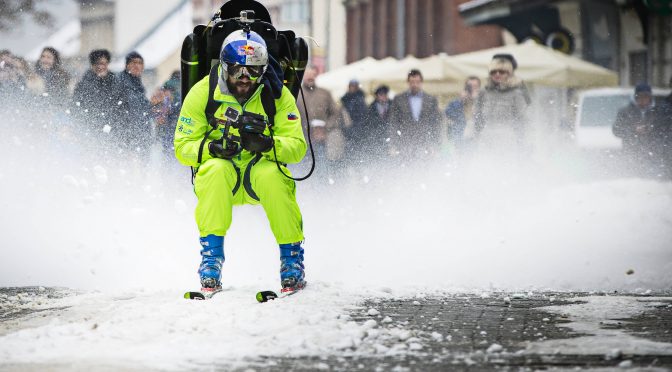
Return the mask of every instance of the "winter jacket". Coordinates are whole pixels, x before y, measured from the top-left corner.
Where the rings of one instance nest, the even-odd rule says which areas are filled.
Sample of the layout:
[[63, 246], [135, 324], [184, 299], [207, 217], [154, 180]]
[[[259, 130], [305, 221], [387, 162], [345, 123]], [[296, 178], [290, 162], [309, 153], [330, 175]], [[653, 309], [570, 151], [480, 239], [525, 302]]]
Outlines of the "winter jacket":
[[358, 90], [353, 93], [346, 93], [341, 99], [342, 108], [347, 112], [351, 121], [351, 126], [345, 130], [345, 135], [347, 140], [352, 146], [357, 147], [361, 144], [359, 130], [366, 124], [365, 122], [368, 109], [365, 100], [364, 93], [362, 90]]
[[650, 152], [659, 153], [667, 141], [669, 127], [664, 123], [666, 111], [663, 107], [657, 107], [652, 104], [649, 108], [641, 109], [634, 103], [631, 103], [619, 111], [612, 128], [614, 135], [623, 139], [623, 151], [635, 155], [645, 155]]
[[[311, 88], [304, 85], [302, 90], [308, 111], [307, 115], [303, 104], [303, 100], [299, 96], [299, 108], [303, 118], [302, 125], [305, 131], [310, 123], [311, 125], [311, 139], [317, 147], [326, 146], [326, 158], [333, 161], [339, 160], [343, 157], [345, 144], [344, 129], [344, 125], [340, 109], [336, 104], [328, 90], [322, 88], [316, 87]], [[309, 118], [311, 123], [306, 122]], [[316, 125], [317, 121], [321, 124]]]
[[464, 135], [464, 132], [467, 125], [467, 121], [465, 113], [465, 107], [463, 99], [456, 99], [448, 103], [445, 112], [447, 118], [448, 118], [450, 126], [449, 125], [450, 130], [449, 133], [452, 140], [457, 141], [461, 141]]
[[386, 102], [383, 107], [386, 109], [381, 114], [378, 109], [377, 103], [375, 100], [368, 108], [367, 116], [364, 124], [358, 132], [362, 146], [363, 153], [377, 159], [384, 158], [389, 152], [387, 139], [389, 138], [389, 128], [390, 110], [391, 102]]
[[151, 127], [149, 122], [150, 116], [150, 103], [145, 94], [145, 88], [140, 77], [133, 76], [128, 71], [123, 71], [117, 75], [120, 96], [118, 106], [122, 127], [120, 128], [121, 134], [121, 139], [132, 148], [146, 148], [149, 144], [151, 137]]
[[113, 131], [119, 130], [124, 124], [119, 116], [119, 110], [120, 92], [117, 80], [114, 74], [110, 71], [105, 77], [99, 78], [92, 70], [88, 70], [85, 74], [80, 82], [76, 85], [73, 96], [73, 102], [72, 113], [79, 120], [81, 124], [90, 129], [98, 132], [105, 125], [109, 125]]
[[395, 97], [390, 108], [390, 131], [389, 136], [396, 155], [397, 151], [401, 156], [408, 157], [415, 157], [424, 156], [424, 154], [437, 152], [442, 139], [442, 117], [438, 108], [438, 102], [436, 98], [424, 92], [420, 93], [422, 97], [422, 104], [418, 122], [413, 118], [409, 98], [412, 96], [409, 90]]
[[156, 131], [157, 139], [165, 149], [173, 149], [174, 134], [176, 122], [178, 121], [181, 105], [180, 97], [178, 91], [168, 88], [164, 83], [164, 87], [157, 89], [151, 98], [150, 102], [151, 106], [151, 115], [154, 120]]
[[527, 91], [521, 80], [512, 75], [506, 82], [497, 85], [489, 78], [485, 88], [480, 91], [474, 105], [474, 118], [477, 137], [491, 145], [496, 145], [500, 144], [514, 146], [520, 144], [523, 140], [528, 121], [526, 112], [528, 107]]
[[43, 69], [39, 68], [34, 71], [42, 82], [41, 86], [42, 92], [39, 93], [46, 93], [46, 97], [49, 104], [60, 105], [65, 105], [69, 97], [69, 88], [70, 76], [64, 70], [52, 68], [53, 69]]
[[[198, 167], [212, 157], [208, 150], [208, 144], [214, 140], [222, 138], [223, 125], [218, 124], [217, 129], [211, 132], [203, 145], [202, 158], [200, 164], [198, 160], [199, 150], [206, 134], [211, 128], [206, 119], [205, 110], [208, 101], [209, 85], [209, 76], [206, 76], [191, 89], [185, 98], [176, 127], [174, 143], [176, 156], [180, 163], [187, 166]], [[299, 112], [294, 98], [288, 88], [283, 87], [280, 99], [275, 99], [276, 113], [274, 119], [273, 134], [275, 151], [277, 155], [277, 161], [284, 163], [298, 163], [304, 157], [307, 146], [302, 130]], [[258, 86], [256, 90], [248, 100], [242, 105], [232, 96], [226, 87], [222, 91], [218, 83], [213, 95], [214, 100], [222, 103], [213, 116], [221, 120], [225, 120], [224, 113], [229, 106], [237, 109], [240, 113], [249, 112], [262, 115], [267, 118], [261, 99], [261, 91], [266, 88], [263, 84]], [[239, 167], [243, 166], [253, 159], [255, 155], [244, 149], [240, 154], [231, 160]], [[262, 154], [267, 160], [275, 160], [274, 153], [272, 149]], [[229, 133], [235, 136], [239, 136], [238, 130], [231, 125]], [[267, 127], [264, 134], [271, 135]]]

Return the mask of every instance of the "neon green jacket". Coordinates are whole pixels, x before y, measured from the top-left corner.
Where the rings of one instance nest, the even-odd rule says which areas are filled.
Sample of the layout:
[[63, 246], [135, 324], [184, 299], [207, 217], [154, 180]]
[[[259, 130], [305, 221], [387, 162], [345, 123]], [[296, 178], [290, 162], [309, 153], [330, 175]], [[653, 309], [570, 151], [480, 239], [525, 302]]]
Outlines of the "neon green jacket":
[[[212, 140], [221, 139], [224, 126], [220, 125], [209, 135], [203, 148], [201, 164], [198, 163], [198, 154], [201, 143], [206, 133], [210, 128], [205, 115], [205, 109], [208, 100], [209, 76], [208, 75], [192, 87], [185, 98], [176, 127], [174, 143], [175, 154], [180, 163], [187, 166], [198, 167], [212, 157], [209, 152], [208, 145]], [[281, 97], [275, 100], [276, 112], [274, 119], [273, 134], [278, 161], [282, 163], [298, 163], [304, 157], [307, 147], [301, 124], [300, 114], [293, 96], [287, 87], [283, 87]], [[218, 83], [213, 96], [214, 100], [222, 103], [215, 113], [216, 118], [224, 120], [223, 114], [228, 107], [234, 107], [240, 112], [250, 112], [262, 115], [267, 119], [261, 100], [261, 91], [265, 87], [261, 84], [247, 102], [242, 107], [232, 95], [221, 92]], [[234, 163], [241, 164], [247, 163], [254, 157], [254, 153], [244, 150], [233, 159]], [[267, 160], [275, 160], [272, 149], [262, 154]], [[235, 136], [239, 136], [238, 130], [231, 126], [229, 132]], [[264, 134], [271, 135], [268, 127]]]

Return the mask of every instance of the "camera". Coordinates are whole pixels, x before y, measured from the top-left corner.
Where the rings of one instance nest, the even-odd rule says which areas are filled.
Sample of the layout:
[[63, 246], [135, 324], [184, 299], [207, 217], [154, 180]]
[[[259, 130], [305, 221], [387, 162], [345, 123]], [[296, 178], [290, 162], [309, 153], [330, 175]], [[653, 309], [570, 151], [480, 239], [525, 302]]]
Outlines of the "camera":
[[236, 109], [232, 107], [228, 107], [225, 112], [224, 115], [229, 121], [233, 122], [237, 122], [240, 116], [240, 112]]
[[250, 24], [254, 22], [255, 20], [255, 11], [253, 10], [244, 10], [240, 12], [240, 22], [244, 24]]

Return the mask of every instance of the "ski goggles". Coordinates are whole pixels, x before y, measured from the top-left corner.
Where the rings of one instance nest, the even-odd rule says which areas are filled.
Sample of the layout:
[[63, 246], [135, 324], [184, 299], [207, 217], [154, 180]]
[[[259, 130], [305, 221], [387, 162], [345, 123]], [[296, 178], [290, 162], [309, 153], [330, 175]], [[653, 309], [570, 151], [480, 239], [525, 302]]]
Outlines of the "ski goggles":
[[264, 66], [259, 66], [235, 65], [231, 65], [227, 64], [227, 71], [229, 76], [237, 80], [241, 79], [243, 76], [247, 76], [250, 80], [254, 81], [260, 78], [264, 71]]

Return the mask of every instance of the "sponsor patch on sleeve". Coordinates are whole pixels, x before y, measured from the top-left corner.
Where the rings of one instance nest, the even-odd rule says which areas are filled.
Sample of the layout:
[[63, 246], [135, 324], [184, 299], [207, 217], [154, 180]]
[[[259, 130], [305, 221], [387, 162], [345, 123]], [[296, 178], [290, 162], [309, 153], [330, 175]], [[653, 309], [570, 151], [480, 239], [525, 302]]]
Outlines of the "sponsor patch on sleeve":
[[192, 125], [192, 119], [184, 116], [180, 116], [179, 121], [184, 124], [188, 125]]
[[177, 126], [177, 130], [180, 132], [185, 134], [186, 135], [191, 135], [193, 132], [193, 130], [189, 128], [185, 128], [184, 125], [181, 124]]

